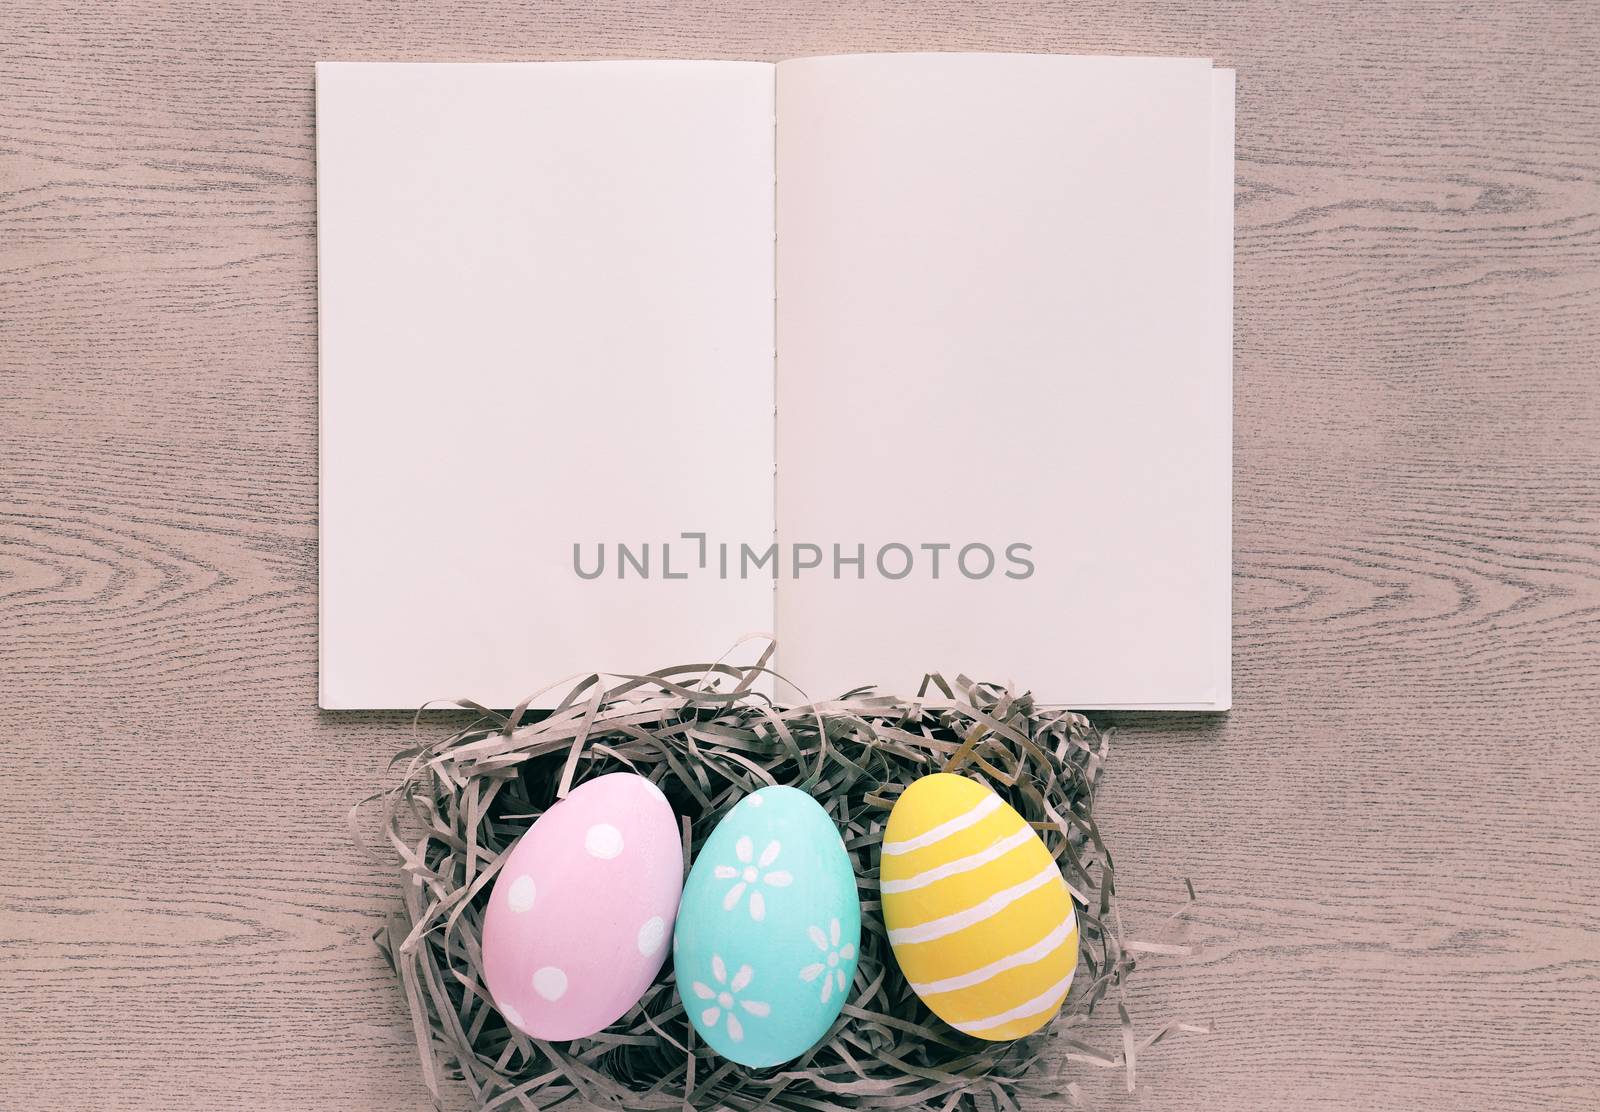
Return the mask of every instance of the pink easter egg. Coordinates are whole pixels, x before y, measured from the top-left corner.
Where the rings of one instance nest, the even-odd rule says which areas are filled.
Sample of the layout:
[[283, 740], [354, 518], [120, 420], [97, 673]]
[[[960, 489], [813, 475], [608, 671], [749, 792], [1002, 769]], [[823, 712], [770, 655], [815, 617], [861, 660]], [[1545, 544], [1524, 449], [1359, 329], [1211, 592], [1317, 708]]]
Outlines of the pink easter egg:
[[683, 866], [676, 818], [666, 798], [650, 780], [630, 773], [615, 773], [583, 783], [544, 813], [511, 849], [492, 889], [483, 925], [484, 979], [496, 1006], [508, 1022], [532, 1038], [568, 1040], [596, 1034], [626, 1014], [649, 988], [667, 955], [681, 893]]

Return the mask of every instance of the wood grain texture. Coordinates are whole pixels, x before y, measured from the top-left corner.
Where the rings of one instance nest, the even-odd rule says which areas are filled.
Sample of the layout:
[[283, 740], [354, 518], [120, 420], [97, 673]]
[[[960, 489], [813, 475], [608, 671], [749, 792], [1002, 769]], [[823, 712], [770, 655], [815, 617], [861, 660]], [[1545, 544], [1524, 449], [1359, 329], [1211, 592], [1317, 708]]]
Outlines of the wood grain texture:
[[[1238, 68], [1235, 711], [1227, 717], [1124, 715], [1104, 805], [1132, 927], [1156, 922], [1193, 877], [1205, 900], [1188, 934], [1198, 953], [1144, 970], [1138, 1019], [1209, 1019], [1216, 1033], [1161, 1046], [1141, 1063], [1138, 1106], [1151, 1109], [1593, 1109], [1600, 1088], [1600, 296], [1600, 12], [1580, 3], [984, 3], [544, 4], [226, 0], [132, 4], [21, 0], [0, 11], [0, 745], [6, 793], [0, 816], [0, 1105], [14, 1109], [189, 1108], [407, 1109], [428, 1107], [399, 998], [366, 937], [394, 904], [392, 872], [351, 845], [344, 810], [374, 785], [408, 718], [315, 710], [316, 383], [312, 70], [313, 60], [694, 56], [765, 58], [863, 50], [963, 49], [1206, 55]], [[1115, 1077], [1093, 1074], [1083, 1086], [1104, 1108], [1130, 1106]]]

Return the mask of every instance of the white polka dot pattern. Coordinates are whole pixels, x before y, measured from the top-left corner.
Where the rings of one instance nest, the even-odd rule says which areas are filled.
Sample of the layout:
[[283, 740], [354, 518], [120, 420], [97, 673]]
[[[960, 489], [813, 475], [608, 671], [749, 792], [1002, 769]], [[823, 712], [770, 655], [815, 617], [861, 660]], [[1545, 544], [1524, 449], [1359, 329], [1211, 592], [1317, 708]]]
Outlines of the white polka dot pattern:
[[590, 827], [585, 836], [585, 848], [590, 856], [602, 859], [614, 859], [623, 852], [624, 847], [622, 835], [616, 827], [609, 824], [601, 823]]
[[537, 890], [534, 880], [530, 875], [524, 874], [514, 880], [508, 892], [507, 902], [512, 911], [524, 913], [532, 909], [536, 900]]
[[557, 967], [548, 966], [540, 968], [534, 975], [533, 984], [536, 992], [545, 999], [551, 1001], [559, 1000], [566, 993], [568, 986], [568, 978], [564, 971]]
[[646, 921], [640, 928], [637, 935], [637, 947], [641, 955], [648, 957], [655, 954], [660, 950], [665, 934], [665, 922], [660, 916], [655, 916]]
[[619, 1020], [651, 986], [671, 945], [681, 890], [682, 860], [678, 820], [667, 797], [641, 776], [615, 772], [577, 785], [564, 800], [553, 803], [507, 851], [488, 901], [482, 929], [484, 984], [509, 1025], [532, 1038], [564, 1041], [591, 1036]]

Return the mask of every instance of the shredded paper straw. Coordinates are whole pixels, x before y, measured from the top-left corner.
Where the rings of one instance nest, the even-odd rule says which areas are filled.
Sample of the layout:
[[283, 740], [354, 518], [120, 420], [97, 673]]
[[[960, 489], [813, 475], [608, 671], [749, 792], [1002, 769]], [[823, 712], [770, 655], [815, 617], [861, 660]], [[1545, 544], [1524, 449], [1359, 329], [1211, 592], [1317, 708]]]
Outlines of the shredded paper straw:
[[[570, 1102], [612, 1109], [901, 1109], [924, 1112], [1017, 1107], [1030, 1098], [1082, 1100], [1072, 1070], [1080, 1065], [1124, 1070], [1131, 1091], [1137, 1054], [1170, 1034], [1204, 1029], [1177, 1022], [1138, 1036], [1126, 1007], [1126, 983], [1140, 953], [1182, 953], [1182, 947], [1125, 942], [1114, 911], [1114, 866], [1093, 814], [1095, 787], [1107, 759], [1109, 734], [1075, 712], [1039, 709], [1028, 695], [994, 685], [928, 675], [915, 698], [891, 698], [862, 688], [830, 701], [780, 706], [756, 690], [772, 651], [770, 643], [755, 665], [698, 664], [621, 678], [608, 688], [598, 673], [577, 680], [548, 716], [524, 725], [526, 705], [505, 716], [466, 700], [456, 704], [480, 715], [471, 727], [400, 753], [401, 784], [365, 802], [383, 804], [385, 836], [402, 861], [404, 911], [375, 938], [404, 988], [427, 1085], [438, 1098], [444, 1080], [459, 1081], [482, 1109], [537, 1109]], [[532, 1040], [506, 1025], [489, 997], [482, 975], [481, 926], [489, 892], [504, 855], [537, 817], [578, 783], [614, 771], [633, 771], [657, 783], [682, 819], [685, 867], [721, 818], [746, 794], [772, 784], [795, 786], [816, 798], [838, 825], [855, 869], [863, 913], [859, 963], [846, 1006], [820, 1043], [796, 1061], [759, 1071], [726, 1061], [697, 1040], [677, 995], [669, 960], [639, 1004], [606, 1032], [567, 1044]], [[961, 1035], [933, 1016], [908, 987], [891, 954], [881, 916], [877, 852], [889, 811], [902, 789], [924, 774], [958, 771], [988, 784], [1026, 819], [1061, 865], [1079, 914], [1082, 964], [1063, 1010], [1044, 1031], [1013, 1043], [991, 1043]], [[1124, 1034], [1117, 1051], [1097, 1050], [1078, 1036], [1110, 992]]]

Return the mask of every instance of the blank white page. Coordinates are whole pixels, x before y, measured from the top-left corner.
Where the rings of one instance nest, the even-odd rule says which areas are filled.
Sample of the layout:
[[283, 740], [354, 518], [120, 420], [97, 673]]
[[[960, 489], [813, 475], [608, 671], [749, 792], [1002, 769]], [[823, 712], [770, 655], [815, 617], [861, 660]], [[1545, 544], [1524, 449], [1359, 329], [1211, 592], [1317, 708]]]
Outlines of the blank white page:
[[[776, 506], [781, 544], [821, 546], [824, 567], [779, 582], [777, 667], [813, 698], [869, 683], [903, 692], [929, 670], [1018, 684], [1049, 704], [1225, 710], [1229, 706], [1231, 366], [1220, 330], [1230, 309], [1231, 231], [1218, 227], [1231, 208], [1231, 90], [1203, 60], [997, 55], [900, 55], [804, 59], [778, 65], [778, 460]], [[916, 560], [906, 577], [886, 581], [874, 558], [890, 544], [905, 544]], [[955, 563], [960, 548], [977, 543], [996, 554], [996, 570], [969, 578]], [[866, 553], [866, 567], [832, 568], [832, 545]], [[1024, 543], [1032, 575], [1009, 560], [1005, 551]], [[946, 544], [936, 578], [928, 545]], [[973, 548], [967, 570], [984, 570], [983, 551]], [[899, 573], [907, 561], [891, 549], [887, 569]], [[1213, 156], [1227, 147], [1227, 182]]]
[[321, 706], [332, 708], [410, 707], [460, 695], [502, 708], [575, 671], [641, 671], [720, 657], [739, 636], [772, 626], [771, 581], [695, 577], [664, 581], [657, 547], [651, 577], [580, 579], [573, 570], [573, 546], [665, 544], [687, 529], [754, 539], [772, 535], [773, 277], [773, 67], [733, 61], [514, 64], [319, 64], [317, 69], [321, 377]]

